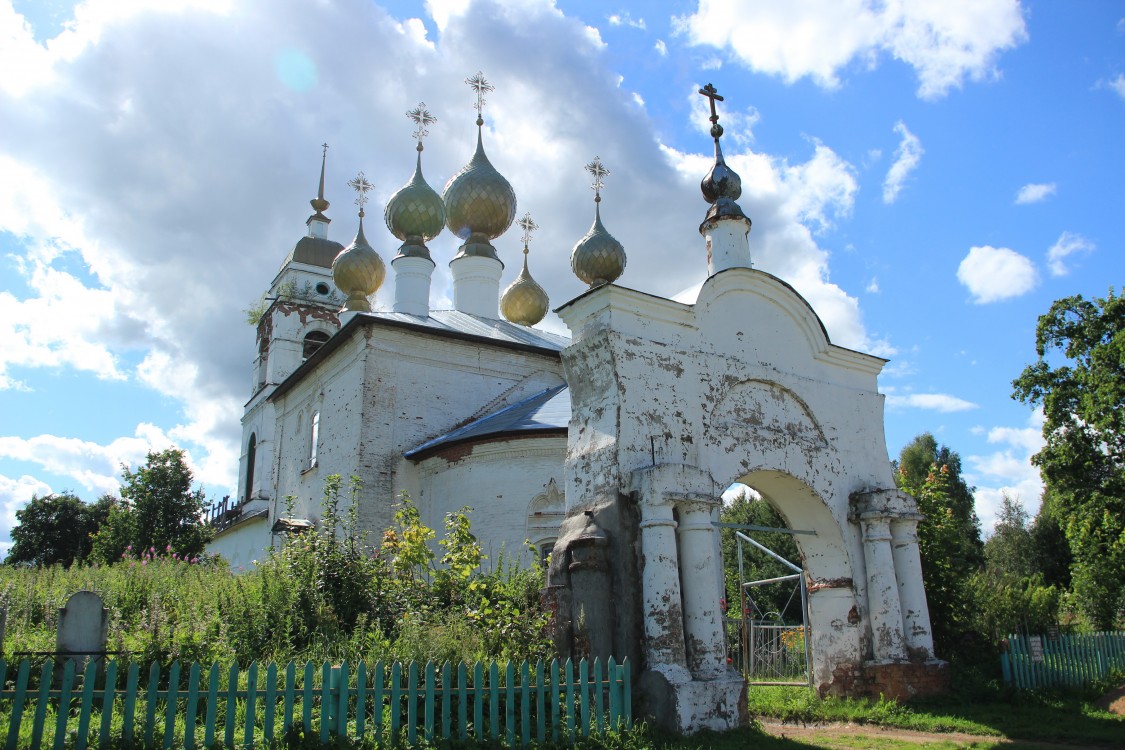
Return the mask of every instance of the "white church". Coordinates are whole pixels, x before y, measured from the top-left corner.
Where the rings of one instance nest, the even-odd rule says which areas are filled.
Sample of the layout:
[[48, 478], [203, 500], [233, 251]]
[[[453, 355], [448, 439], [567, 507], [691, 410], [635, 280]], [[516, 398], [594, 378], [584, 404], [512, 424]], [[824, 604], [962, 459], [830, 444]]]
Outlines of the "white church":
[[[551, 560], [545, 601], [555, 614], [555, 642], [562, 655], [630, 658], [640, 710], [676, 731], [734, 727], [745, 719], [744, 680], [727, 663], [721, 611], [722, 571], [717, 526], [723, 491], [736, 481], [753, 487], [797, 530], [807, 591], [813, 685], [823, 693], [908, 696], [942, 689], [948, 678], [946, 663], [935, 659], [917, 544], [918, 514], [913, 499], [895, 488], [883, 430], [883, 400], [875, 381], [886, 360], [833, 345], [810, 305], [786, 282], [752, 267], [748, 219], [739, 206], [740, 179], [723, 160], [714, 87], [699, 91], [710, 99], [715, 163], [702, 181], [701, 250], [710, 274], [692, 305], [616, 285], [627, 264], [624, 248], [601, 223], [598, 203], [605, 170], [596, 158], [588, 167], [596, 190], [594, 225], [572, 250], [571, 269], [590, 288], [555, 310], [570, 330], [569, 338], [535, 328], [548, 313], [548, 296], [527, 271], [527, 247], [535, 223], [521, 218], [525, 256], [522, 274], [501, 293], [501, 263], [492, 244], [516, 219], [516, 193], [486, 157], [481, 137], [483, 94], [491, 88], [479, 73], [466, 81], [476, 90], [478, 138], [475, 153], [439, 194], [422, 178], [422, 138], [432, 120], [421, 105], [415, 112], [418, 159], [414, 175], [385, 205], [385, 225], [403, 243], [390, 263], [395, 289], [391, 311], [372, 311], [370, 300], [386, 278], [386, 264], [364, 237], [362, 205], [370, 185], [362, 174], [350, 183], [360, 195], [359, 231], [347, 247], [328, 238], [323, 166], [307, 234], [296, 243], [272, 281], [258, 328], [250, 399], [245, 406], [238, 495], [216, 520], [220, 530], [210, 548], [235, 566], [250, 566], [284, 535], [318, 524], [325, 476], [359, 476], [358, 519], [375, 539], [389, 526], [401, 492], [413, 498], [429, 526], [440, 529], [445, 513], [470, 505], [473, 528], [486, 552], [519, 556], [529, 543]], [[451, 263], [453, 310], [430, 309], [430, 282], [435, 265], [426, 243], [447, 228], [463, 242]]]

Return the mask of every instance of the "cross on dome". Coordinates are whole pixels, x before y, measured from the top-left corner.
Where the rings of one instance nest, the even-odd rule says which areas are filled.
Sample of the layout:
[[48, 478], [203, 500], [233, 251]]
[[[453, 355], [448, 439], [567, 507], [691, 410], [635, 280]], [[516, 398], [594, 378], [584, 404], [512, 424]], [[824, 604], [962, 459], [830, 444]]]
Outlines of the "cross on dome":
[[595, 201], [600, 203], [600, 191], [604, 186], [603, 178], [609, 175], [610, 171], [605, 167], [598, 156], [595, 156], [593, 160], [584, 167], [586, 171], [593, 175], [594, 181], [590, 186], [596, 193]]
[[522, 239], [525, 255], [528, 251], [528, 245], [533, 232], [540, 227], [533, 221], [529, 212], [526, 212], [524, 216], [515, 223], [523, 229]]
[[359, 214], [362, 219], [364, 215], [363, 207], [368, 201], [367, 193], [374, 189], [374, 185], [366, 179], [364, 172], [360, 171], [357, 176], [347, 183], [351, 187], [357, 192], [358, 196], [354, 201], [360, 208]]
[[478, 126], [483, 124], [482, 115], [482, 110], [486, 102], [484, 95], [495, 90], [495, 87], [485, 79], [482, 72], [478, 71], [477, 73], [465, 79], [465, 83], [469, 85], [475, 92], [477, 100], [474, 106], [478, 114], [477, 122]]
[[699, 90], [698, 93], [708, 98], [709, 102], [711, 115], [709, 119], [712, 124], [711, 131], [712, 136], [717, 140], [723, 133], [723, 127], [717, 123], [719, 118], [716, 108], [716, 101], [724, 101], [724, 97], [718, 94], [717, 89], [709, 82], [705, 87]]
[[420, 102], [414, 109], [407, 112], [406, 116], [416, 124], [416, 129], [412, 135], [418, 141], [418, 151], [422, 150], [422, 139], [428, 135], [428, 126], [436, 123], [438, 119], [427, 110], [424, 102]]

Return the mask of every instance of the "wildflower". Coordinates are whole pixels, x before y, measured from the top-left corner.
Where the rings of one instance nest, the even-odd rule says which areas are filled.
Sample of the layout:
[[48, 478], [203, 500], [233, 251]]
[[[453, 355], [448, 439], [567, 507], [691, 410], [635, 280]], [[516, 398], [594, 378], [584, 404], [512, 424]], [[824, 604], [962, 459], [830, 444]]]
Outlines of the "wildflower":
[[132, 549], [132, 545], [130, 544], [131, 545], [127, 545], [126, 550], [131, 551]]
[[170, 552], [172, 551], [172, 547], [169, 543], [166, 547], [165, 552]]
[[197, 564], [199, 562], [199, 558], [196, 556], [191, 559], [191, 563], [193, 564]]

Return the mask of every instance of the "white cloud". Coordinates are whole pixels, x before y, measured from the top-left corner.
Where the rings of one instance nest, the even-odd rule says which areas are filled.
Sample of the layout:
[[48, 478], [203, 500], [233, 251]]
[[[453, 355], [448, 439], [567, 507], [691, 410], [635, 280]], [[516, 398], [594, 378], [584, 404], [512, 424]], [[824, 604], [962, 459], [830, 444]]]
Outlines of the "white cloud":
[[970, 292], [974, 303], [984, 304], [1017, 297], [1028, 292], [1038, 284], [1038, 274], [1033, 263], [1026, 257], [1008, 248], [987, 246], [974, 246], [959, 264], [956, 277]]
[[1090, 253], [1095, 249], [1095, 245], [1080, 234], [1064, 231], [1054, 245], [1049, 248], [1047, 254], [1049, 271], [1055, 277], [1067, 275], [1069, 270], [1065, 262], [1068, 257], [1077, 254]]
[[143, 463], [148, 452], [154, 450], [164, 450], [172, 441], [153, 425], [139, 425], [135, 436], [117, 439], [106, 445], [102, 445], [78, 439], [51, 435], [41, 435], [26, 439], [15, 437], [0, 437], [0, 457], [37, 464], [50, 473], [74, 480], [83, 488], [97, 495], [118, 492], [121, 465], [137, 466]]
[[1105, 82], [1106, 86], [1120, 97], [1125, 100], [1125, 74], [1119, 73], [1117, 76]]
[[667, 56], [668, 52], [666, 43], [662, 40], [658, 39], [654, 44], [654, 49], [660, 56], [665, 57]]
[[880, 292], [880, 288], [879, 283], [877, 277], [873, 276], [865, 287], [865, 292], [872, 294], [876, 294]]
[[646, 24], [643, 18], [634, 19], [628, 12], [609, 15], [607, 20], [611, 26], [625, 26], [642, 30], [646, 29]]
[[[33, 496], [43, 497], [52, 493], [51, 487], [45, 483], [33, 477], [25, 475], [15, 479], [0, 475], [0, 539], [9, 539], [11, 530], [17, 525], [16, 511], [21, 510]], [[0, 553], [6, 555], [12, 544], [0, 542]]]
[[1022, 10], [1018, 0], [959, 0], [940, 3], [893, 2], [886, 3], [873, 0], [795, 0], [785, 3], [741, 3], [734, 0], [701, 0], [695, 14], [676, 20], [693, 44], [725, 49], [754, 71], [777, 75], [791, 83], [807, 76], [825, 88], [837, 88], [841, 72], [850, 65], [874, 67], [885, 54], [912, 65], [919, 79], [918, 96], [929, 99], [938, 98], [967, 79], [978, 81], [998, 76], [994, 62], [1000, 53], [1027, 40]]
[[917, 166], [924, 152], [919, 139], [908, 130], [903, 122], [899, 120], [894, 127], [894, 131], [899, 134], [901, 140], [895, 152], [895, 160], [887, 172], [883, 187], [883, 201], [888, 204], [893, 203], [902, 189], [906, 179]]
[[886, 393], [886, 405], [893, 409], [913, 408], [936, 411], [942, 413], [950, 413], [970, 410], [980, 408], [976, 404], [952, 395], [937, 393], [917, 393], [905, 395], [896, 395], [892, 393]]
[[1057, 188], [1056, 183], [1030, 183], [1023, 186], [1019, 189], [1015, 201], [1016, 205], [1022, 205], [1040, 202], [1056, 194]]
[[1041, 449], [1044, 443], [1042, 435], [1043, 416], [1039, 410], [1031, 414], [1026, 427], [995, 427], [989, 430], [987, 439], [990, 444], [1005, 446], [993, 453], [967, 456], [966, 480], [976, 487], [976, 508], [986, 534], [991, 533], [1004, 494], [1018, 498], [1032, 516], [1037, 512], [1043, 488], [1039, 470], [1031, 464], [1030, 458]]

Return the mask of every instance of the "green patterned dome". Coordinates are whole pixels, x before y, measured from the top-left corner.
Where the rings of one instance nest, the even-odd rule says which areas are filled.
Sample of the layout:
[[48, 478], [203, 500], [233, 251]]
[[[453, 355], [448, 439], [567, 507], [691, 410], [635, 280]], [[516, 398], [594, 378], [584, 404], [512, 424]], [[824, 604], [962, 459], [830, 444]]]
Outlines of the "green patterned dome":
[[574, 247], [571, 257], [572, 270], [579, 279], [591, 286], [611, 283], [621, 276], [626, 266], [626, 255], [623, 246], [603, 226], [600, 216], [600, 197], [595, 205], [595, 220], [590, 230]]
[[502, 235], [512, 224], [516, 211], [516, 196], [509, 182], [492, 166], [484, 152], [479, 126], [476, 150], [470, 162], [448, 181], [442, 195], [446, 216], [446, 225], [452, 233], [464, 241], [456, 257], [475, 255], [498, 259], [490, 241]]
[[370, 245], [365, 238], [363, 228], [363, 214], [361, 210], [358, 232], [353, 242], [338, 254], [332, 264], [333, 279], [337, 287], [348, 296], [342, 309], [351, 311], [370, 312], [371, 308], [368, 298], [376, 292], [382, 284], [386, 275], [385, 263], [377, 252]]
[[532, 326], [540, 322], [546, 315], [549, 304], [548, 294], [530, 275], [527, 263], [527, 251], [525, 247], [523, 269], [519, 275], [504, 292], [501, 298], [500, 309], [505, 318], [513, 323], [526, 326]]
[[421, 167], [421, 150], [419, 150], [415, 171], [410, 181], [393, 195], [386, 205], [384, 217], [388, 228], [393, 235], [404, 243], [399, 250], [398, 257], [418, 257], [431, 258], [425, 243], [440, 234], [445, 225], [445, 209], [441, 198], [423, 178]]

